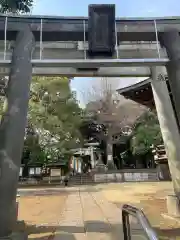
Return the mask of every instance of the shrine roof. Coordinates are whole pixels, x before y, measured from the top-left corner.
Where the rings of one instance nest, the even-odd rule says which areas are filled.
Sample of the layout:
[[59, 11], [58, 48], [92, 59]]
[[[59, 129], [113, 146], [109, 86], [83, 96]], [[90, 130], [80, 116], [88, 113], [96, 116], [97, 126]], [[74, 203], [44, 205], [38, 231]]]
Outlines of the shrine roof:
[[143, 89], [147, 87], [149, 87], [151, 79], [150, 81], [150, 78], [148, 78], [146, 79], [141, 81], [134, 84], [132, 84], [128, 86], [121, 88], [117, 90], [118, 93], [124, 96], [125, 95], [129, 93], [131, 91], [138, 91]]
[[154, 108], [154, 102], [152, 90], [151, 85], [151, 79], [149, 78], [146, 79], [132, 85], [122, 88], [117, 90], [118, 93], [122, 95], [126, 98], [151, 108]]

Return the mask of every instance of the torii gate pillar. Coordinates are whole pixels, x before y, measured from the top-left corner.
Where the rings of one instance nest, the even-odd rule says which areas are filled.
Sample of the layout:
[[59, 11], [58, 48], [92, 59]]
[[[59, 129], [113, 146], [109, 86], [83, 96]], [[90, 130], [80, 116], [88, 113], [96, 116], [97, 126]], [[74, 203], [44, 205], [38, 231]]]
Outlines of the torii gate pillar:
[[[180, 38], [179, 31], [176, 29], [171, 29], [169, 30], [164, 32], [160, 40], [161, 45], [166, 48], [166, 51], [169, 58], [169, 61], [166, 67], [167, 68], [168, 78], [173, 98], [174, 105], [177, 118], [178, 130], [179, 135], [180, 133], [180, 128], [179, 130], [180, 124]], [[176, 157], [176, 161], [170, 158], [169, 159], [170, 170], [173, 178], [175, 179], [173, 181], [175, 193], [179, 200], [180, 200], [180, 157], [178, 154]], [[178, 148], [180, 143], [179, 139], [176, 139], [178, 146]], [[175, 156], [175, 151], [174, 154]]]
[[166, 51], [170, 61], [168, 63], [166, 67], [167, 68], [168, 78], [169, 81], [175, 107], [176, 114], [178, 119], [178, 124], [180, 127], [180, 36], [178, 30], [174, 29], [171, 29], [171, 30], [164, 32], [160, 40], [161, 45], [166, 48]]
[[[154, 86], [153, 92], [159, 120], [161, 128], [165, 146], [167, 152], [169, 168], [170, 170], [173, 183], [175, 196], [172, 199], [171, 203], [175, 201], [176, 197], [176, 204], [169, 204], [171, 205], [175, 205], [177, 206], [176, 210], [179, 210], [180, 192], [180, 152], [179, 148], [180, 140], [180, 128], [179, 130], [180, 122], [180, 38], [178, 30], [174, 29], [169, 30], [164, 32], [160, 39], [161, 46], [166, 48], [166, 51], [169, 58], [169, 61], [166, 67], [167, 68], [168, 78], [173, 98], [174, 105], [175, 109], [175, 114], [172, 108], [172, 105], [169, 98], [169, 94], [166, 89], [165, 82], [159, 86], [157, 85], [160, 84], [157, 80], [159, 74], [156, 66], [156, 71], [152, 72], [153, 78], [152, 87], [154, 83]], [[174, 118], [176, 113], [177, 118], [178, 119]]]
[[[180, 146], [179, 148], [180, 140], [180, 136], [178, 127], [174, 112], [169, 94], [169, 93], [165, 79], [165, 74], [164, 72], [165, 68], [159, 67], [152, 67], [152, 79], [151, 84], [155, 103], [158, 117], [163, 138], [168, 160], [169, 167], [173, 183], [175, 196], [168, 196], [167, 206], [169, 214], [178, 215], [180, 214], [179, 204], [180, 194]], [[176, 198], [176, 204], [169, 204], [170, 200], [171, 198], [174, 203]]]
[[27, 26], [25, 30], [20, 31], [17, 35], [13, 53], [11, 66], [8, 84], [7, 95], [7, 108], [5, 113], [2, 119], [0, 127], [0, 239], [6, 239], [11, 234], [12, 228], [15, 223], [16, 207], [16, 193], [18, 185], [19, 173], [21, 162], [21, 157], [23, 148], [24, 140], [25, 129], [27, 121], [27, 114], [29, 95], [30, 85], [32, 74], [32, 69], [31, 58], [33, 46], [34, 38], [33, 33]]

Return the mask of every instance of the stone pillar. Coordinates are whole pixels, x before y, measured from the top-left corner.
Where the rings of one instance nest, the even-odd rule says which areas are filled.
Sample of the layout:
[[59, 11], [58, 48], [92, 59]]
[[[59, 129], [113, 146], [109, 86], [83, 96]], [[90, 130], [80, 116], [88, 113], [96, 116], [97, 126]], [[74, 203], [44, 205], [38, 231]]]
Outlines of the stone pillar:
[[0, 238], [4, 238], [11, 234], [12, 228], [15, 223], [16, 195], [17, 188], [21, 161], [21, 156], [23, 148], [25, 128], [27, 121], [27, 114], [28, 106], [29, 94], [32, 72], [31, 58], [33, 46], [34, 38], [32, 33], [28, 25], [24, 30], [20, 31], [17, 35], [13, 53], [8, 85], [7, 94], [7, 108], [5, 113], [2, 119], [0, 127]]
[[112, 170], [116, 168], [115, 167], [113, 157], [113, 147], [112, 140], [112, 136], [113, 135], [109, 134], [107, 142], [106, 150], [107, 152], [107, 166], [108, 170]]
[[168, 62], [166, 66], [168, 75], [169, 82], [173, 98], [174, 105], [177, 117], [178, 123], [178, 127], [180, 127], [180, 38], [179, 31], [175, 29], [170, 29], [162, 34], [160, 41], [161, 45], [166, 48], [166, 51], [170, 61]]
[[170, 170], [174, 188], [174, 193], [175, 191], [176, 196], [180, 197], [180, 149], [179, 145], [180, 141], [180, 136], [176, 120], [170, 98], [166, 82], [164, 80], [164, 71], [162, 67], [153, 67], [152, 70], [152, 80], [151, 84], [158, 117], [162, 134], [168, 159], [169, 168]]
[[94, 154], [94, 147], [92, 146], [90, 146], [89, 150], [90, 148], [90, 156], [92, 169], [96, 168], [95, 167], [95, 163]]

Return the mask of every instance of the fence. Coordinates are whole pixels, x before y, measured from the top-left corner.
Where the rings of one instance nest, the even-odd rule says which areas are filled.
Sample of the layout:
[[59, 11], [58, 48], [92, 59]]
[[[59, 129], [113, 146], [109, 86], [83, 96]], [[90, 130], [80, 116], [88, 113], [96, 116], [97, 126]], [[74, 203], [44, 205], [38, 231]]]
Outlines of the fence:
[[[69, 181], [69, 185], [81, 185], [96, 184], [100, 183], [121, 182], [140, 182], [157, 181], [159, 180], [158, 176], [157, 171], [156, 169], [127, 169], [125, 170], [113, 171], [111, 172], [109, 171], [105, 173], [98, 173], [84, 174], [80, 174], [70, 177]], [[38, 181], [34, 179], [26, 179], [26, 181], [19, 182], [19, 186], [36, 185], [41, 185], [39, 186], [48, 185], [62, 185], [65, 183], [58, 178], [54, 179], [52, 179], [49, 182], [47, 178]]]
[[141, 182], [154, 181], [158, 181], [158, 177], [156, 169], [131, 169], [127, 170], [122, 170], [122, 171], [102, 174], [98, 173], [94, 174], [94, 181], [95, 183], [112, 182]]

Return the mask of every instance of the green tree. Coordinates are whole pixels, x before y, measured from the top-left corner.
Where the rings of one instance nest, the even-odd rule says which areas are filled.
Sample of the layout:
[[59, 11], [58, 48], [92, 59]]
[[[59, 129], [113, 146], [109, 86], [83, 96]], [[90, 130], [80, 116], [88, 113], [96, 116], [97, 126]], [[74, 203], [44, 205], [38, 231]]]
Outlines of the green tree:
[[28, 166], [31, 164], [39, 164], [44, 165], [44, 164], [46, 161], [46, 156], [44, 150], [40, 145], [39, 140], [39, 135], [38, 133], [31, 124], [27, 124], [29, 125], [26, 128], [26, 132], [25, 136], [24, 145], [22, 156], [23, 171], [23, 177], [27, 177], [28, 175]]
[[[39, 140], [39, 135], [38, 133], [31, 124], [28, 124], [27, 129], [26, 127], [26, 132], [24, 144], [24, 154], [29, 156], [27, 160], [26, 164], [35, 163], [42, 163], [42, 165], [45, 161], [45, 157], [44, 150], [40, 145]], [[25, 161], [24, 162], [25, 164]]]
[[34, 0], [1, 0], [0, 5], [0, 12], [3, 13], [11, 12], [22, 13], [26, 13], [30, 12], [31, 8], [33, 4]]
[[82, 110], [79, 106], [77, 102], [74, 94], [70, 88], [70, 79], [63, 77], [34, 77], [32, 81], [31, 90], [31, 94], [29, 103], [29, 107], [28, 120], [39, 132], [40, 137], [39, 139], [41, 146], [43, 146], [47, 155], [49, 155], [51, 159], [57, 160], [66, 156], [68, 151], [72, 148], [79, 146], [82, 140], [79, 128], [81, 124], [81, 120]]
[[163, 142], [161, 132], [157, 116], [155, 112], [151, 111], [146, 111], [137, 121], [134, 128], [132, 137], [131, 141], [131, 145], [132, 151], [134, 155], [139, 154], [141, 154], [150, 151], [150, 148], [152, 144], [156, 145], [164, 143]]

